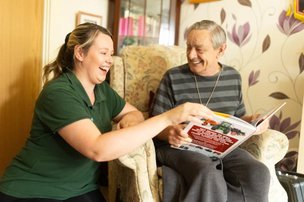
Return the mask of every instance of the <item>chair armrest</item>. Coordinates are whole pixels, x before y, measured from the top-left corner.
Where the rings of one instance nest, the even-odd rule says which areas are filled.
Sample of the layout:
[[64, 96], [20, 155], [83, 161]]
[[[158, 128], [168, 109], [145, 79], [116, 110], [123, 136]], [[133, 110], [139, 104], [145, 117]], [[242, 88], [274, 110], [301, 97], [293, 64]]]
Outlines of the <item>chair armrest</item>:
[[241, 145], [241, 147], [249, 152], [254, 156], [260, 161], [268, 165], [273, 165], [280, 161], [285, 155], [286, 154], [288, 149], [289, 143], [288, 139], [285, 134], [275, 130], [268, 129], [267, 131], [262, 134], [258, 135], [255, 135], [248, 139], [246, 142]]
[[130, 153], [121, 157], [116, 160], [112, 161], [109, 165], [109, 174], [110, 198], [113, 202], [113, 195], [116, 195], [116, 190], [113, 190], [113, 187], [119, 188], [121, 196], [125, 201], [130, 201], [134, 202], [138, 201], [143, 202], [159, 202], [158, 187], [158, 180], [156, 164], [155, 150], [154, 145], [152, 139], [142, 146]]
[[276, 201], [284, 202], [288, 202], [287, 194], [285, 190], [280, 183], [276, 175], [275, 168], [275, 164], [282, 159], [287, 152], [289, 144], [288, 137], [287, 139], [286, 135], [278, 131], [269, 129], [262, 134], [252, 136], [251, 138], [241, 145], [241, 147], [249, 152], [254, 156], [261, 162], [265, 164], [268, 168], [270, 172], [271, 177], [269, 193], [269, 202], [278, 202]]
[[124, 70], [125, 72], [124, 68], [122, 58], [118, 56], [113, 56], [113, 65], [110, 70], [110, 84], [113, 89], [122, 97], [124, 97], [124, 82], [125, 84], [124, 75], [125, 75]]

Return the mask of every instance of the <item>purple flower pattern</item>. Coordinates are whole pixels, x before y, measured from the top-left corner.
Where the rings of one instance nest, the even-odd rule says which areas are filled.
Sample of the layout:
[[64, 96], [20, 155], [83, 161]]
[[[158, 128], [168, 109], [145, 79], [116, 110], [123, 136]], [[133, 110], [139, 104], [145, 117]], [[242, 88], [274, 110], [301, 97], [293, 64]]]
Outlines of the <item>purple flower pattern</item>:
[[[284, 133], [290, 140], [301, 134], [297, 129], [302, 121], [300, 120], [292, 123], [291, 117], [283, 117], [281, 112], [278, 116], [274, 115], [270, 121], [270, 128]], [[279, 15], [277, 27], [278, 27], [279, 31], [288, 37], [301, 31], [304, 30], [304, 23], [296, 19], [295, 19], [293, 15], [287, 16], [285, 9]], [[244, 24], [237, 27], [236, 23], [233, 25], [232, 30], [227, 32], [228, 39], [239, 47], [243, 47], [244, 45], [248, 43], [251, 37], [250, 30], [250, 26], [249, 22], [244, 23]], [[280, 170], [295, 171], [297, 165], [298, 153], [297, 151], [289, 151], [281, 161], [276, 164], [276, 169]], [[248, 86], [249, 88], [255, 85], [259, 82], [259, 78], [261, 70], [252, 70], [248, 77]], [[290, 99], [285, 93], [276, 91], [271, 93], [269, 97], [279, 100], [283, 100]], [[271, 43], [271, 39], [269, 35], [265, 36], [262, 46], [262, 53], [269, 49]], [[304, 57], [303, 52], [300, 56], [298, 61], [299, 65], [299, 75], [304, 71]], [[239, 3], [244, 6], [251, 7], [251, 0], [238, 0]], [[226, 18], [226, 13], [224, 9], [222, 9], [220, 15], [222, 25]], [[237, 21], [237, 17], [233, 14], [232, 16], [235, 21]]]
[[269, 124], [271, 129], [273, 129], [279, 131], [283, 133], [290, 139], [294, 138], [295, 136], [300, 134], [301, 133], [297, 130], [295, 130], [299, 125], [301, 121], [298, 121], [294, 123], [291, 123], [291, 118], [289, 117], [282, 119], [282, 111], [279, 115], [279, 116], [274, 115], [270, 120]]
[[244, 24], [239, 26], [237, 30], [236, 25], [235, 23], [234, 25], [231, 32], [228, 32], [228, 38], [234, 43], [240, 47], [241, 47], [247, 43], [250, 39], [251, 38], [250, 31], [250, 26], [248, 22], [247, 22]]
[[304, 28], [304, 23], [296, 19], [293, 15], [287, 16], [285, 10], [283, 10], [280, 15], [279, 18], [279, 20], [277, 26], [279, 30], [279, 31], [288, 36], [292, 35], [293, 34], [297, 33], [303, 30]]
[[253, 71], [251, 71], [251, 72], [248, 79], [248, 83], [249, 87], [254, 85], [258, 83], [258, 81], [259, 83], [258, 78], [260, 74], [260, 70], [255, 71], [257, 72]]

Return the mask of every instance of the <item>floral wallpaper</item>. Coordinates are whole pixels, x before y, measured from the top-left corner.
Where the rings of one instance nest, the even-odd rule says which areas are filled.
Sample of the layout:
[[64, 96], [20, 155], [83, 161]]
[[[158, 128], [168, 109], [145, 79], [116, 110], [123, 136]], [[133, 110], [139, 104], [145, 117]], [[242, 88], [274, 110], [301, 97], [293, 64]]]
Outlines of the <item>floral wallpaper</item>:
[[187, 1], [183, 1], [181, 9], [181, 16], [179, 38], [179, 45], [185, 46], [185, 31], [192, 23], [205, 19], [213, 20], [219, 24], [226, 30], [227, 36], [227, 50], [221, 62], [234, 67], [241, 73], [243, 81], [243, 89], [245, 102], [248, 113], [261, 113], [285, 101], [287, 102], [284, 108], [270, 119], [270, 127], [284, 133], [288, 138], [290, 143], [289, 150], [285, 157], [276, 165], [277, 169], [293, 171], [296, 171], [298, 153], [300, 130], [301, 116], [303, 104], [304, 68], [304, 24], [296, 19], [291, 15], [287, 16], [287, 11], [290, 5], [290, 0], [283, 0], [279, 1], [275, 0], [223, 0], [209, 3], [191, 4]]

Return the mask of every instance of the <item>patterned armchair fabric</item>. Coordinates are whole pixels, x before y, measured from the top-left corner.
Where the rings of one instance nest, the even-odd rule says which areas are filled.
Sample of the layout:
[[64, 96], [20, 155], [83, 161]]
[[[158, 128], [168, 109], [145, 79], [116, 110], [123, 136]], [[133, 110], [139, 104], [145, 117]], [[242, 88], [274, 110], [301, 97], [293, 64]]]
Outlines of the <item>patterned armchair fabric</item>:
[[[110, 72], [110, 84], [121, 96], [144, 113], [147, 118], [148, 114], [149, 104], [163, 74], [170, 68], [187, 62], [184, 48], [176, 46], [149, 45], [151, 46], [129, 46], [123, 49], [119, 57], [114, 57], [114, 65]], [[154, 146], [152, 140], [131, 153], [109, 163], [109, 202], [116, 201], [118, 196], [123, 202], [156, 202], [161, 201], [162, 191], [161, 180], [157, 172]], [[288, 140], [286, 136], [278, 131], [269, 130], [265, 133], [258, 136], [254, 136], [244, 143], [242, 147], [251, 153], [268, 167], [272, 175], [271, 186], [269, 194], [269, 201], [278, 202], [287, 202], [287, 194], [277, 179], [275, 171], [274, 164], [284, 157], [288, 148]]]

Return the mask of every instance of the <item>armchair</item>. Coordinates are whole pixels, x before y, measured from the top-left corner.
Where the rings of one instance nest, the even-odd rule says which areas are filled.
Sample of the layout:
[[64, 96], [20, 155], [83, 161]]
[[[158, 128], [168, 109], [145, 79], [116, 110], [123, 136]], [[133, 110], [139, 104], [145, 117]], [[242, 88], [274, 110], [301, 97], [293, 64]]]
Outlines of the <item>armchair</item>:
[[[151, 101], [153, 92], [155, 92], [161, 78], [167, 69], [187, 62], [184, 48], [176, 46], [149, 45], [151, 46], [129, 46], [123, 49], [119, 57], [114, 57], [114, 65], [110, 72], [110, 84], [125, 100], [133, 105], [143, 112], [146, 118], [148, 115], [149, 105]], [[131, 202], [156, 202], [161, 201], [162, 195], [162, 189], [160, 173], [160, 169], [157, 170], [154, 146], [152, 140], [136, 150], [109, 163], [109, 191], [108, 196], [110, 202], [118, 200], [118, 196], [122, 201]], [[269, 193], [269, 201], [274, 202], [287, 202], [287, 195], [277, 178], [274, 165], [286, 154], [288, 147], [288, 140], [286, 136], [278, 131], [270, 130], [259, 136], [253, 136], [241, 146], [252, 154], [269, 168], [271, 175], [271, 185]]]

